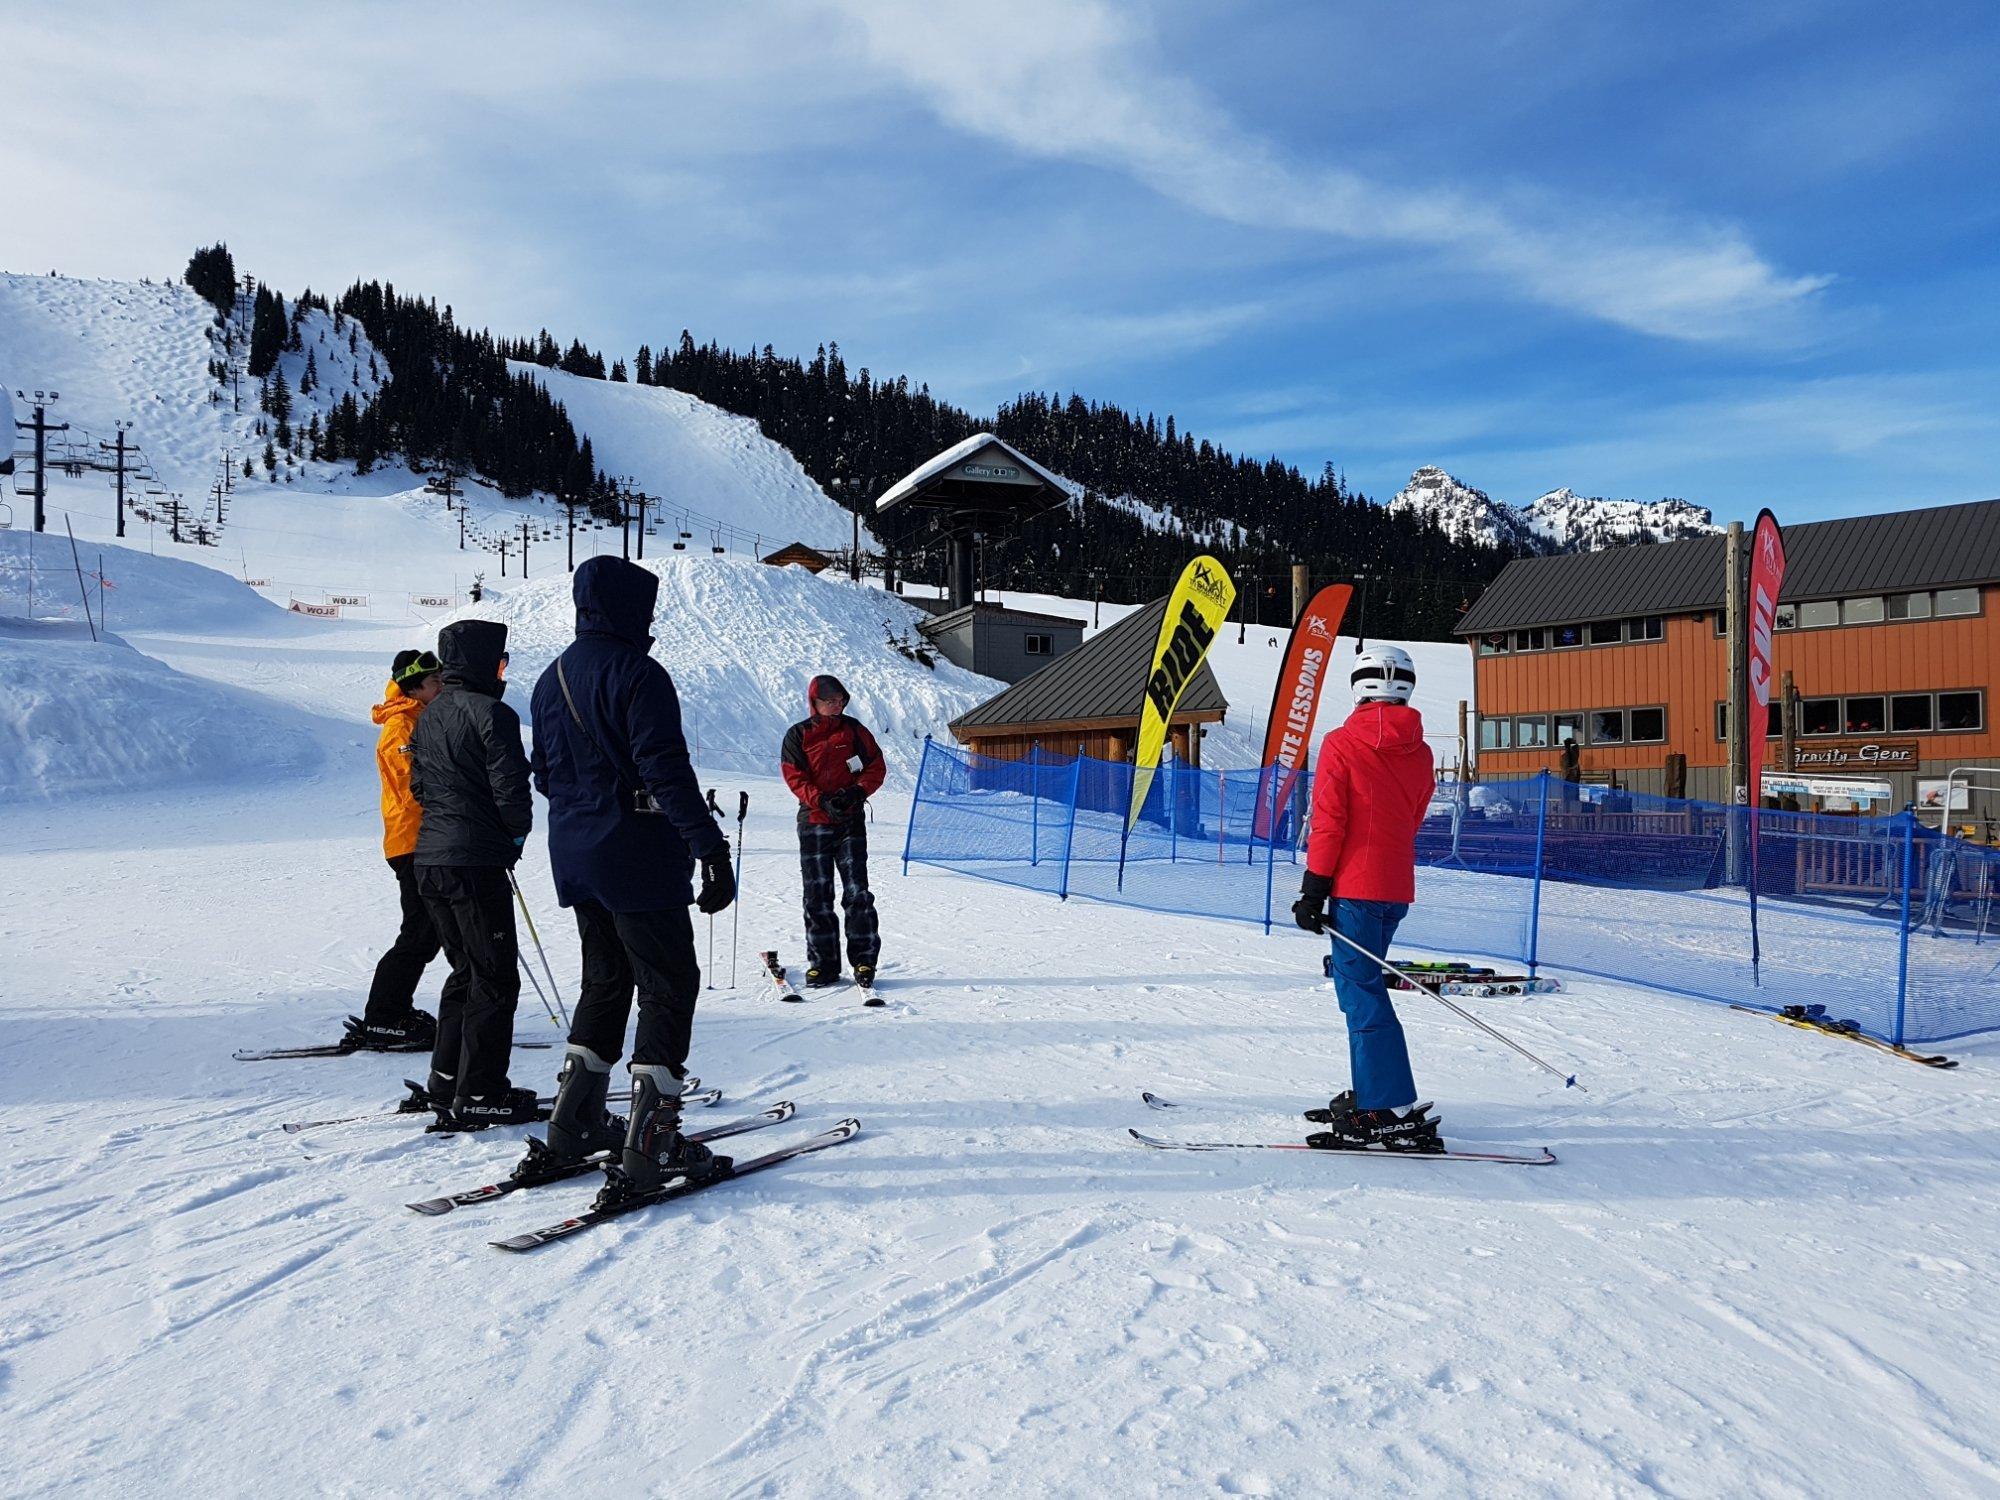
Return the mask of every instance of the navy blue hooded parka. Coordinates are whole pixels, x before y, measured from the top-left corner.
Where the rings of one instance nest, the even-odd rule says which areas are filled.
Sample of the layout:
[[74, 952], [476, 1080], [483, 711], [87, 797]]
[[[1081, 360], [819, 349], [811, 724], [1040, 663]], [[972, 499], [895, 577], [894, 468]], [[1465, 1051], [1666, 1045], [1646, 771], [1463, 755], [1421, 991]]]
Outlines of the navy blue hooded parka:
[[[728, 847], [725, 834], [705, 807], [683, 733], [677, 695], [667, 670], [648, 656], [658, 580], [651, 572], [622, 559], [595, 556], [578, 567], [573, 584], [577, 638], [559, 657], [582, 729], [571, 716], [554, 663], [541, 675], [531, 698], [534, 784], [549, 801], [549, 849], [558, 898], [566, 908], [588, 899], [614, 912], [662, 910], [691, 903], [693, 861]], [[660, 812], [635, 811], [634, 792], [651, 792]]]

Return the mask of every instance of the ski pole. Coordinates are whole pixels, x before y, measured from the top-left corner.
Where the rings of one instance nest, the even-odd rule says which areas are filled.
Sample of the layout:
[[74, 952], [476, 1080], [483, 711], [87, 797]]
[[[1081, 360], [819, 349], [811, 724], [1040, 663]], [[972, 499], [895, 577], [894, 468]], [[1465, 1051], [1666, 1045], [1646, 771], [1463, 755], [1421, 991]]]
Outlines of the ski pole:
[[[708, 913], [708, 956], [707, 971], [708, 977], [707, 988], [711, 990], [716, 988], [713, 982], [714, 969], [714, 912]], [[710, 787], [706, 792], [706, 806], [717, 822], [722, 822], [723, 814], [716, 802], [716, 790]]]
[[1325, 928], [1327, 934], [1361, 954], [1389, 974], [1400, 979], [1412, 988], [1420, 991], [1546, 1071], [1565, 1082], [1565, 1087], [1575, 1087], [1587, 1093], [1574, 1074], [1567, 1075], [1528, 1050], [1411, 974], [1368, 950], [1338, 930], [1329, 922]]
[[747, 791], [739, 791], [739, 805], [735, 856], [733, 872], [737, 886], [736, 899], [732, 906], [732, 990], [736, 987], [737, 977], [738, 933], [740, 924], [742, 851], [743, 831], [749, 800]]
[[[549, 1002], [552, 996], [554, 1003], [551, 1013], [551, 1022], [567, 1032], [571, 1020], [562, 1004], [553, 973], [518, 880], [510, 868], [509, 878], [549, 983], [550, 996], [543, 996], [545, 1008], [550, 1008]], [[541, 987], [538, 980], [536, 986], [539, 995]], [[522, 959], [523, 968], [528, 967]], [[534, 977], [530, 968], [530, 978]]]

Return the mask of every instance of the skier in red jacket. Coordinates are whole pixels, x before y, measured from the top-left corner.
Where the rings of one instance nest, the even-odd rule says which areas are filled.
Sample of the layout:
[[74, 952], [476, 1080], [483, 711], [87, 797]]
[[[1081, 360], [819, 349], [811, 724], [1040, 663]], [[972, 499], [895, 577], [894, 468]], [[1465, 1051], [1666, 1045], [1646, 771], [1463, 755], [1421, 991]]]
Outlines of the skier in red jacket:
[[[1433, 757], [1423, 738], [1421, 715], [1407, 704], [1417, 680], [1407, 652], [1380, 644], [1357, 655], [1351, 676], [1357, 706], [1348, 720], [1324, 738], [1313, 787], [1306, 873], [1293, 912], [1299, 927], [1323, 934], [1329, 919], [1336, 934], [1383, 958], [1414, 897], [1415, 839], [1434, 790]], [[1406, 1043], [1381, 969], [1361, 952], [1335, 939], [1329, 967], [1348, 1028], [1352, 1087], [1305, 1116], [1330, 1128], [1309, 1137], [1309, 1144], [1328, 1149], [1444, 1150], [1437, 1122], [1418, 1101]]]
[[869, 730], [846, 714], [849, 696], [838, 678], [824, 674], [813, 677], [808, 690], [809, 717], [786, 732], [781, 754], [783, 777], [801, 804], [798, 818], [808, 962], [805, 981], [810, 988], [839, 983], [841, 926], [833, 909], [835, 871], [841, 882], [848, 954], [857, 984], [872, 986], [880, 948], [879, 923], [867, 876], [864, 801], [882, 786], [886, 771], [879, 747]]

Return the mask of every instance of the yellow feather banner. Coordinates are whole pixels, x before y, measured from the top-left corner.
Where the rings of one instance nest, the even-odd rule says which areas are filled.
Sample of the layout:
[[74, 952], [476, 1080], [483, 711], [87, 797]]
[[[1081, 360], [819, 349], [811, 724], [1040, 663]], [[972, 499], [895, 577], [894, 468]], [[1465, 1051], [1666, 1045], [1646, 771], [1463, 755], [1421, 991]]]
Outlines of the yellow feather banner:
[[1147, 796], [1161, 756], [1175, 707], [1202, 663], [1235, 598], [1235, 587], [1221, 563], [1204, 553], [1190, 561], [1170, 597], [1147, 678], [1136, 751], [1132, 796], [1126, 826], [1129, 833]]

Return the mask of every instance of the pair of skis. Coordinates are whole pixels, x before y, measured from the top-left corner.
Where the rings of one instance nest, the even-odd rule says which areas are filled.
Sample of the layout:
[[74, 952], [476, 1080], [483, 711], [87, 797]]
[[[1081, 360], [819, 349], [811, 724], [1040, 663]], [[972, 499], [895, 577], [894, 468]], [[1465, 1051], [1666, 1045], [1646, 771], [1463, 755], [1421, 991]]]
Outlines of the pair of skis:
[[1938, 1054], [1926, 1054], [1867, 1035], [1851, 1020], [1835, 1020], [1828, 1016], [1823, 1005], [1793, 1005], [1774, 1011], [1743, 1005], [1732, 1005], [1731, 1009], [1764, 1016], [1797, 1028], [1847, 1039], [1933, 1069], [1950, 1069], [1958, 1066], [1958, 1059]]
[[[1421, 1152], [1370, 1148], [1330, 1149], [1297, 1142], [1269, 1142], [1234, 1140], [1215, 1141], [1163, 1138], [1132, 1128], [1127, 1133], [1140, 1144], [1154, 1149], [1199, 1151], [1260, 1150], [1311, 1152], [1330, 1156], [1423, 1161], [1462, 1161], [1522, 1165], [1552, 1165], [1559, 1159], [1545, 1146], [1535, 1155], [1506, 1152], [1490, 1152], [1449, 1149], [1442, 1152]], [[1142, 1100], [1153, 1109], [1171, 1112], [1185, 1107], [1150, 1091], [1142, 1091]]]
[[[286, 1133], [293, 1134], [375, 1120], [436, 1112], [424, 1086], [406, 1077], [403, 1081], [411, 1093], [393, 1108], [319, 1120], [286, 1122], [279, 1127]], [[720, 1088], [701, 1089], [699, 1077], [691, 1075], [683, 1084], [682, 1102], [686, 1104], [713, 1105], [723, 1096]], [[538, 1096], [537, 1107], [543, 1111], [551, 1110], [555, 1102], [555, 1095]], [[607, 1103], [625, 1102], [630, 1098], [628, 1091], [609, 1096]]]
[[[771, 981], [780, 1000], [789, 1003], [805, 1003], [805, 998], [789, 978], [785, 965], [779, 964], [776, 950], [767, 950], [759, 954], [766, 975]], [[865, 983], [857, 978], [852, 981], [855, 987], [861, 994], [863, 1007], [880, 1008], [885, 1002], [872, 983]]]
[[[1560, 992], [1560, 983], [1555, 978], [1482, 972], [1448, 971], [1446, 976], [1433, 979], [1429, 972], [1419, 973], [1418, 977], [1437, 993], [1450, 996], [1497, 997]], [[1389, 987], [1395, 991], [1414, 992], [1415, 986], [1404, 980], [1389, 979]]]

